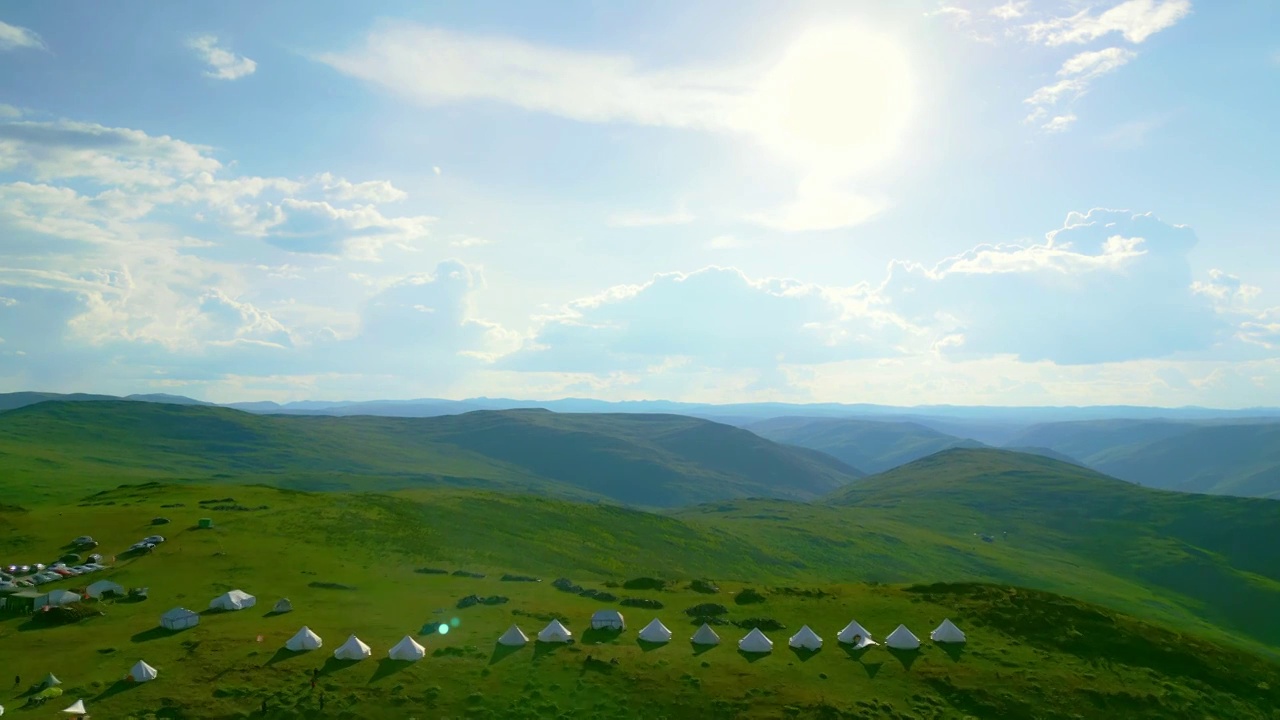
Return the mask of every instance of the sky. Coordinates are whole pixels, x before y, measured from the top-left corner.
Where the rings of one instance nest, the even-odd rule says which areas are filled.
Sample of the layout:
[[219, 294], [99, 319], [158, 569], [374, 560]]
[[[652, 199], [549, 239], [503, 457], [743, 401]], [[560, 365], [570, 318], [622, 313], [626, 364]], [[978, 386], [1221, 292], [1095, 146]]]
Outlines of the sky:
[[106, 4], [0, 4], [0, 391], [174, 393], [217, 402], [257, 400], [508, 397], [986, 405], [1280, 406], [1280, 146], [1273, 126], [1280, 107], [1280, 4], [1265, 0], [817, 2], [567, 0], [559, 3], [293, 0], [174, 3], [127, 0]]

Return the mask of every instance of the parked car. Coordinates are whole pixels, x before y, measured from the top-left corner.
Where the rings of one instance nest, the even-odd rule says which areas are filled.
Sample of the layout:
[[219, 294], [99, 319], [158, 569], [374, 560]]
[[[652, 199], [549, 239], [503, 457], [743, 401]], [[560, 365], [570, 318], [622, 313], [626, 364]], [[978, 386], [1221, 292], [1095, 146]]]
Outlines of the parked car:
[[90, 562], [84, 566], [96, 571], [106, 570], [106, 566], [96, 562]]
[[87, 562], [86, 564], [91, 564], [100, 563], [102, 559], [102, 554], [95, 553], [91, 554], [86, 558]]
[[160, 535], [153, 535], [144, 539], [143, 543], [158, 544], [165, 542], [165, 538]]

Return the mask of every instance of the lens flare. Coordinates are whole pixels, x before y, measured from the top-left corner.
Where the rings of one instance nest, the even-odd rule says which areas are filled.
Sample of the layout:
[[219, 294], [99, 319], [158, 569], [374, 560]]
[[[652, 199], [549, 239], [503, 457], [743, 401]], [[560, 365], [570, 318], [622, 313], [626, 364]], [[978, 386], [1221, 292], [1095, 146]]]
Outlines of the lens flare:
[[449, 625], [445, 623], [441, 623], [437, 629], [439, 634], [444, 635], [448, 633], [450, 629]]
[[453, 617], [450, 621], [450, 625], [455, 628], [459, 626], [461, 621], [458, 617]]

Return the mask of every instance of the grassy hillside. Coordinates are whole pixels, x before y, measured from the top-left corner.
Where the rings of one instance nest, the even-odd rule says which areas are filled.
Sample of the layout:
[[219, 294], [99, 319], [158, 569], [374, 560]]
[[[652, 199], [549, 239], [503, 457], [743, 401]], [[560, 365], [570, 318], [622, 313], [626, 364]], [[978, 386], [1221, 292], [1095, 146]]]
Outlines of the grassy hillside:
[[1199, 495], [1150, 490], [1049, 458], [989, 449], [947, 451], [862, 481], [836, 492], [827, 503], [861, 512], [890, 512], [896, 520], [941, 533], [987, 533], [994, 537], [993, 548], [1027, 546], [1036, 552], [1069, 554], [1081, 565], [1154, 588], [1170, 602], [1195, 610], [1202, 618], [1280, 647], [1280, 621], [1273, 609], [1280, 606], [1280, 543], [1275, 542], [1276, 529], [1280, 527], [1280, 501]]
[[825, 453], [870, 473], [881, 472], [942, 450], [957, 447], [981, 447], [982, 443], [949, 435], [914, 422], [890, 422], [873, 420], [783, 417], [750, 424], [747, 429], [770, 440], [805, 447]]
[[1031, 427], [1013, 439], [1010, 444], [1035, 444], [1063, 453], [1103, 473], [1150, 487], [1193, 492], [1259, 497], [1280, 497], [1280, 423], [1265, 420], [1197, 422], [1118, 420], [1045, 424]]
[[12, 475], [22, 496], [61, 497], [134, 479], [214, 479], [227, 482], [263, 482], [296, 489], [392, 489], [437, 484], [517, 490], [662, 507], [730, 497], [765, 496], [805, 499], [822, 495], [862, 475], [859, 471], [819, 453], [772, 443], [746, 431], [698, 419], [666, 415], [562, 415], [544, 411], [487, 411], [433, 418], [266, 416], [213, 407], [117, 401], [48, 402], [0, 413], [0, 467]]
[[[0, 641], [7, 669], [29, 683], [52, 671], [62, 678], [65, 704], [82, 697], [95, 717], [200, 719], [254, 716], [265, 697], [272, 718], [538, 717], [881, 718], [1269, 717], [1280, 701], [1280, 666], [1256, 655], [1057, 595], [991, 584], [886, 586], [813, 579], [828, 568], [801, 569], [713, 528], [617, 507], [462, 490], [409, 491], [386, 495], [315, 494], [267, 488], [154, 484], [108, 490], [77, 504], [0, 509], [0, 535], [6, 549], [25, 558], [53, 556], [73, 534], [92, 533], [110, 553], [155, 530], [149, 519], [163, 513], [168, 541], [150, 555], [122, 559], [99, 577], [150, 588], [150, 600], [90, 605], [106, 614], [63, 627], [40, 627], [21, 617], [0, 616]], [[854, 617], [880, 638], [903, 622], [925, 641], [920, 652], [847, 651], [834, 642], [836, 632]], [[203, 614], [198, 627], [172, 634], [156, 630], [159, 614], [179, 604], [201, 612], [213, 597], [235, 587], [258, 595], [259, 606], [237, 613]], [[503, 650], [494, 641], [514, 621], [532, 635], [554, 615], [576, 632], [578, 644]], [[724, 605], [728, 624], [716, 626], [725, 644], [702, 650], [686, 642], [697, 625], [683, 610], [707, 602]], [[624, 598], [661, 603], [661, 608], [622, 607], [630, 627], [621, 637], [587, 630], [590, 613]], [[733, 645], [758, 619], [785, 626], [767, 633], [776, 645], [769, 656], [744, 656]], [[927, 641], [927, 633], [947, 616], [969, 634], [965, 647], [947, 649]], [[334, 662], [331, 651], [353, 632], [373, 647], [373, 658], [359, 663]], [[389, 662], [385, 651], [407, 633], [427, 648], [427, 658], [416, 664]], [[278, 649], [304, 623], [324, 638], [322, 650], [295, 655]], [[810, 624], [828, 643], [817, 654], [792, 651], [784, 643], [803, 624]], [[665, 647], [638, 643], [634, 632], [656, 616], [676, 635]], [[118, 681], [139, 658], [160, 670], [157, 681], [136, 686]], [[618, 597], [602, 601], [551, 587], [559, 575]], [[666, 590], [628, 590], [620, 584], [644, 574], [673, 581]], [[720, 585], [717, 594], [693, 593], [686, 581], [707, 575]], [[21, 718], [21, 689], [4, 688], [0, 702]], [[508, 602], [457, 609], [460, 598], [502, 596]], [[483, 578], [417, 573], [427, 567], [483, 573]], [[278, 597], [290, 597], [295, 611], [275, 616], [267, 611]], [[738, 604], [733, 597], [748, 586], [763, 596], [758, 604]], [[503, 582], [506, 572], [540, 575], [544, 582]], [[203, 515], [215, 518], [214, 530], [193, 528]]]

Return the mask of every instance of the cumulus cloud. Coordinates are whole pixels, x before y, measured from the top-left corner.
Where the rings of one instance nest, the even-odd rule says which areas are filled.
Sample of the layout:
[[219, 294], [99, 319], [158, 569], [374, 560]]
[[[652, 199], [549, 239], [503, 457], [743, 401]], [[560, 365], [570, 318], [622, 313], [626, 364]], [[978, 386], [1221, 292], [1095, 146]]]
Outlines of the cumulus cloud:
[[[737, 269], [713, 266], [691, 273], [663, 273], [640, 285], [619, 286], [570, 303], [561, 314], [545, 319], [541, 328], [518, 352], [500, 361], [500, 367], [518, 370], [599, 373], [636, 370], [667, 361], [689, 362], [704, 367], [769, 371], [784, 363], [805, 364], [896, 352], [886, 339], [902, 334], [892, 317], [867, 310], [865, 297], [851, 297], [821, 287], [779, 278], [750, 279]], [[853, 307], [864, 302], [863, 313], [855, 318]]]
[[1136, 53], [1119, 47], [1113, 47], [1100, 50], [1081, 52], [1065, 61], [1057, 73], [1058, 81], [1035, 90], [1024, 102], [1033, 107], [1025, 122], [1032, 123], [1048, 119], [1040, 127], [1049, 132], [1062, 132], [1077, 120], [1074, 113], [1066, 113], [1050, 116], [1054, 107], [1061, 105], [1068, 105], [1083, 96], [1096, 79], [1114, 71], [1136, 57]]
[[1022, 17], [1025, 13], [1029, 4], [1029, 0], [1012, 0], [1002, 5], [989, 9], [988, 14], [1000, 19], [1008, 21]]
[[253, 74], [256, 70], [257, 65], [255, 61], [246, 57], [238, 55], [220, 46], [217, 37], [212, 35], [205, 35], [191, 38], [187, 44], [210, 68], [203, 73], [208, 77], [225, 80], [235, 80]]
[[27, 28], [13, 25], [0, 21], [0, 51], [9, 51], [21, 49], [46, 49], [44, 42], [38, 34]]
[[1129, 42], [1139, 44], [1158, 32], [1172, 27], [1191, 12], [1191, 0], [1126, 0], [1097, 15], [1089, 7], [1068, 17], [1060, 17], [1028, 24], [1024, 29], [1030, 40], [1052, 46], [1068, 44], [1083, 44], [1112, 33], [1119, 33]]
[[1072, 213], [1063, 227], [1036, 245], [984, 245], [930, 267], [909, 263], [895, 263], [881, 291], [889, 300], [891, 309], [913, 322], [931, 327], [939, 338], [950, 338], [944, 351], [967, 356], [1010, 354], [1024, 361], [1048, 360], [1060, 364], [1085, 364], [1167, 356], [1177, 352], [1206, 349], [1228, 337], [1230, 327], [1195, 287], [1187, 255], [1198, 240], [1190, 228], [1163, 223], [1150, 214], [1137, 215], [1122, 211], [1094, 210], [1086, 214]]

